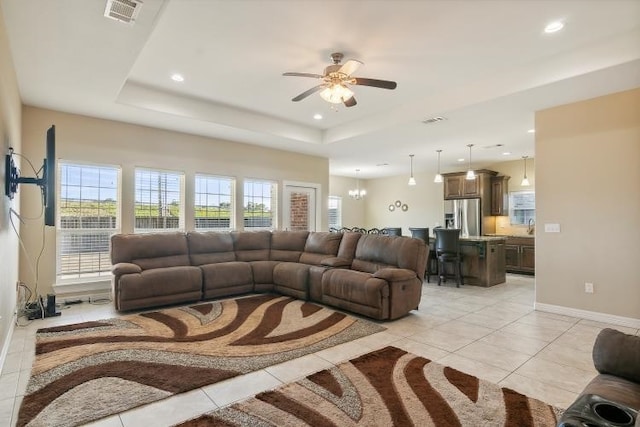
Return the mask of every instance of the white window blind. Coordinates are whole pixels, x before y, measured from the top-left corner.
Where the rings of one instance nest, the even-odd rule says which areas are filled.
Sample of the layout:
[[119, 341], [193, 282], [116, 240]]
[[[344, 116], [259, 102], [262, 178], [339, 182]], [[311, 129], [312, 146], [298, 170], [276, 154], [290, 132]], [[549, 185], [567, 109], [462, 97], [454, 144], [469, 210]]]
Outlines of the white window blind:
[[57, 190], [58, 213], [59, 217], [57, 233], [57, 281], [62, 282], [110, 275], [111, 264], [109, 253], [109, 239], [112, 234], [120, 232], [119, 205], [119, 187], [120, 169], [116, 167], [59, 162], [59, 186]]
[[277, 229], [276, 217], [277, 191], [277, 186], [276, 182], [255, 180], [245, 180], [244, 184], [243, 207], [244, 229], [248, 230], [267, 229]]
[[143, 232], [175, 231], [184, 229], [183, 204], [184, 173], [145, 169], [135, 169], [135, 217], [134, 232]]
[[518, 191], [509, 193], [509, 209], [510, 223], [513, 225], [527, 225], [530, 220], [535, 220], [535, 191]]
[[235, 228], [234, 219], [234, 179], [226, 177], [218, 177], [214, 176], [197, 174], [195, 177], [195, 205], [194, 209], [195, 217], [195, 230], [229, 230]]
[[342, 228], [342, 214], [341, 210], [342, 198], [338, 196], [329, 196], [328, 201], [328, 222], [329, 228], [338, 229]]

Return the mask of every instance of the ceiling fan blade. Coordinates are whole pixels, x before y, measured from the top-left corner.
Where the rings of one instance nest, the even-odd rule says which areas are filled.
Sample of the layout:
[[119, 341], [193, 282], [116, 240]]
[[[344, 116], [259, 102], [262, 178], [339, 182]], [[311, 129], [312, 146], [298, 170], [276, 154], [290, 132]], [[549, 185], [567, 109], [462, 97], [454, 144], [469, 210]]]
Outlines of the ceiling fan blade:
[[347, 107], [351, 107], [356, 105], [357, 103], [355, 97], [356, 96], [353, 96], [351, 97], [345, 101], [344, 100], [344, 105]]
[[363, 63], [360, 61], [352, 59], [350, 59], [342, 65], [338, 71], [338, 72], [346, 75], [349, 76], [357, 70]]
[[324, 76], [322, 75], [310, 73], [287, 72], [286, 72], [282, 74], [284, 75], [282, 76], [293, 76], [304, 77], [319, 78], [323, 78]]
[[382, 80], [358, 77], [354, 77], [352, 82], [349, 83], [356, 85], [361, 85], [374, 87], [388, 89], [394, 89], [397, 87], [397, 83], [393, 81]]
[[293, 102], [297, 102], [302, 100], [312, 94], [316, 92], [325, 87], [325, 86], [326, 85], [322, 84], [311, 88], [304, 92], [298, 95], [292, 99]]

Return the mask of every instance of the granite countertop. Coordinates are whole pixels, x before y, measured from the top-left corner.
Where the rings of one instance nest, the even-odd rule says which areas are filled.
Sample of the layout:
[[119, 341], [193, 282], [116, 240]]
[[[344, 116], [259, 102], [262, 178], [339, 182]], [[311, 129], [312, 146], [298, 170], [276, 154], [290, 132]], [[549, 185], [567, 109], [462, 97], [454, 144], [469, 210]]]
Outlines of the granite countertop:
[[520, 234], [488, 234], [485, 236], [496, 237], [501, 237], [508, 238], [506, 237], [523, 238], [529, 238], [534, 239], [535, 237], [535, 235], [531, 235], [525, 234], [526, 235]]
[[488, 235], [484, 235], [486, 236], [475, 236], [461, 237], [460, 240], [463, 241], [481, 242], [500, 241], [507, 240], [505, 239], [509, 236]]

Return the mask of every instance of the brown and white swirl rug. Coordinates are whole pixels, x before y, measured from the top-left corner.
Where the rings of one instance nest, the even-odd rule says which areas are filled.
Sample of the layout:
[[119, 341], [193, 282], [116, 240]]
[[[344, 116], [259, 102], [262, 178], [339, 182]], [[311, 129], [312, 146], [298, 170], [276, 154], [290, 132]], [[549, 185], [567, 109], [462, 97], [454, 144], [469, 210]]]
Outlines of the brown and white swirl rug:
[[283, 296], [259, 295], [245, 298], [203, 303], [188, 307], [181, 307], [105, 320], [41, 329], [37, 333], [36, 356], [26, 393], [21, 406], [17, 425], [73, 426], [85, 423], [183, 392], [214, 383], [384, 330], [384, 327], [311, 303]]
[[351, 360], [336, 367], [313, 374], [300, 381], [261, 393], [252, 398], [209, 413], [183, 423], [179, 427], [234, 426], [424, 426], [449, 427], [459, 426], [476, 427], [555, 427], [561, 414], [560, 410], [540, 401], [412, 354], [394, 347], [386, 347]]

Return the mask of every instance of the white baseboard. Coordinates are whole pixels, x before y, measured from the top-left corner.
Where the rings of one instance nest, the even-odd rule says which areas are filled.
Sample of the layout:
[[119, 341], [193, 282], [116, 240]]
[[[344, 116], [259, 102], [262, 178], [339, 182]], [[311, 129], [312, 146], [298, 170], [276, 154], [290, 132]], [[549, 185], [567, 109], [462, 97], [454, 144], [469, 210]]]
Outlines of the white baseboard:
[[0, 355], [0, 374], [2, 373], [4, 366], [5, 361], [10, 347], [15, 326], [15, 313], [11, 319], [7, 337], [1, 350]]
[[603, 313], [584, 310], [561, 306], [535, 302], [534, 306], [535, 310], [568, 316], [582, 318], [595, 321], [633, 328], [640, 328], [640, 319], [626, 317]]

